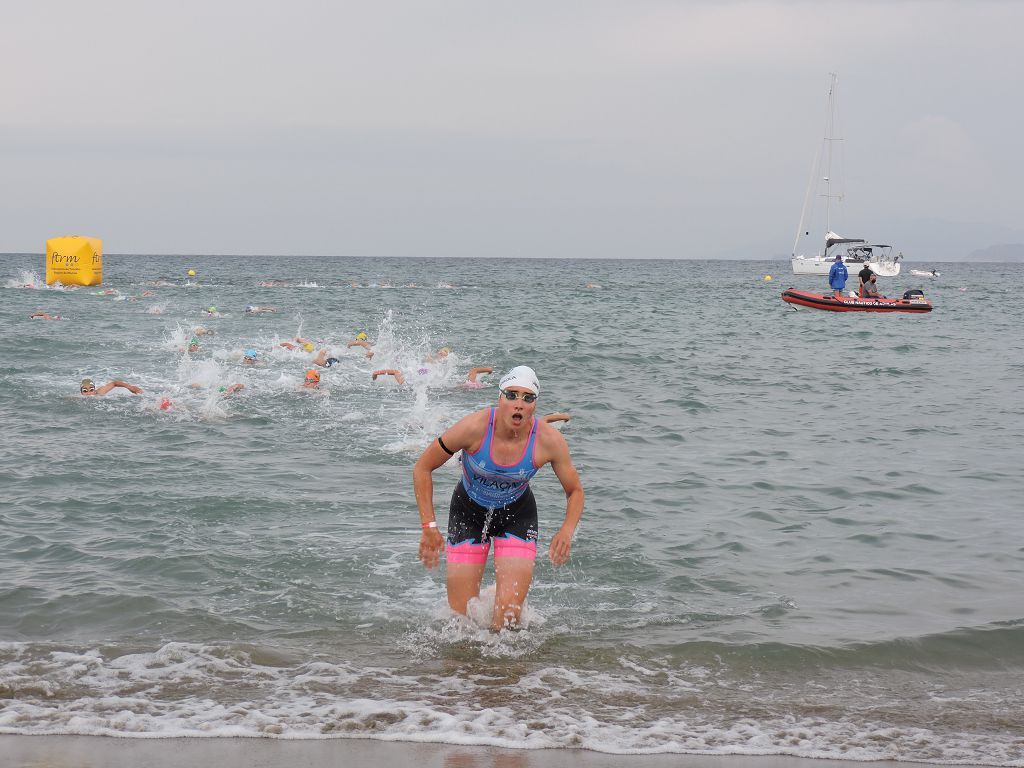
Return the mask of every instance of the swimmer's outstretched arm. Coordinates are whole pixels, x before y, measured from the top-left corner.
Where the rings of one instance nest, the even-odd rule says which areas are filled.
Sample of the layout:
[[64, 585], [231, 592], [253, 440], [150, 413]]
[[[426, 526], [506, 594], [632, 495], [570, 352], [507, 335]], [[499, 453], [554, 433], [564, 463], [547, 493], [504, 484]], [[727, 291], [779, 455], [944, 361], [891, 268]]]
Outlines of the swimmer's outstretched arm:
[[444, 464], [458, 451], [472, 447], [486, 430], [489, 408], [469, 415], [463, 418], [427, 447], [413, 468], [413, 483], [422, 529], [419, 551], [419, 558], [429, 570], [437, 566], [444, 546], [444, 539], [437, 527], [428, 527], [429, 522], [436, 522], [433, 500], [432, 472]]
[[491, 367], [475, 367], [467, 373], [466, 381], [476, 383], [477, 379], [476, 377], [481, 374], [488, 374], [492, 373], [494, 369]]
[[322, 367], [327, 367], [326, 361], [327, 349], [326, 348], [319, 350], [319, 352], [312, 362], [316, 365]]
[[294, 336], [294, 341], [300, 344], [312, 343], [310, 339], [305, 338], [297, 336], [295, 338]]
[[143, 392], [142, 388], [128, 383], [121, 380], [114, 380], [96, 389], [96, 395], [102, 396], [108, 393], [116, 387], [119, 387], [127, 389], [134, 394], [139, 394]]
[[374, 353], [369, 342], [360, 340], [358, 341], [353, 341], [348, 343], [347, 346], [349, 348], [356, 346], [363, 347], [366, 351], [366, 357], [371, 358], [374, 356]]
[[380, 369], [372, 372], [372, 379], [375, 380], [380, 376], [385, 375], [390, 375], [394, 377], [397, 383], [401, 385], [405, 383], [404, 375], [398, 370], [394, 369]]
[[549, 414], [541, 417], [541, 421], [549, 424], [555, 422], [568, 421], [572, 418], [568, 413], [560, 412]]
[[233, 394], [244, 389], [244, 384], [240, 383], [234, 383], [225, 388], [224, 392], [222, 393], [225, 397]]
[[290, 350], [292, 350], [296, 349], [296, 345], [291, 343], [292, 342], [281, 342], [278, 346], [284, 347]]

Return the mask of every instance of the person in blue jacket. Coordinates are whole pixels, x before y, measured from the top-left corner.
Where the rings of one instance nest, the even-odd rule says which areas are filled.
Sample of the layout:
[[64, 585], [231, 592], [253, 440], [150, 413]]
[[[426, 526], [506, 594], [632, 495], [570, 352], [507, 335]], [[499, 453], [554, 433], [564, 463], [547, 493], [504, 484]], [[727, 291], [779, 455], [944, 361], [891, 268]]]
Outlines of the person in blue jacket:
[[836, 254], [834, 262], [829, 271], [828, 280], [829, 284], [833, 291], [834, 296], [837, 298], [841, 296], [848, 278], [848, 272], [847, 267], [843, 264], [841, 254]]

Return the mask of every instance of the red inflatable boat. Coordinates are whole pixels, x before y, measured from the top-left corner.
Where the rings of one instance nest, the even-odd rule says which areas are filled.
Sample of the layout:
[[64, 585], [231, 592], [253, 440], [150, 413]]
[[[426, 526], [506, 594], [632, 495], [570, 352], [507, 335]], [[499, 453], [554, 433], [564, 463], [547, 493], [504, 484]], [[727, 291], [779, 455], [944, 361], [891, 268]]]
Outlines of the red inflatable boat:
[[932, 311], [932, 305], [919, 290], [907, 290], [902, 298], [857, 298], [846, 296], [836, 297], [830, 294], [823, 294], [789, 288], [781, 294], [782, 300], [790, 304], [829, 311], [844, 312], [858, 311], [863, 312], [894, 312], [925, 313]]

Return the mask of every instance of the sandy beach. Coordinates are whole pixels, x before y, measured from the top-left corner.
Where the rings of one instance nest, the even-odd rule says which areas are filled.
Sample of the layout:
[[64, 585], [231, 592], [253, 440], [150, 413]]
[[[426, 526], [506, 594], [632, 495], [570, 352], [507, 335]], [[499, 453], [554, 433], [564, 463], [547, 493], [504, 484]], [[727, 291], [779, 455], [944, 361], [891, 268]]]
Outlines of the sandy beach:
[[[350, 766], [385, 768], [501, 768], [673, 768], [836, 768], [838, 761], [775, 756], [642, 755], [614, 755], [582, 750], [538, 750], [530, 751], [454, 745], [380, 741], [363, 739], [340, 739], [308, 741], [260, 739], [208, 739], [196, 738], [148, 739], [77, 736], [0, 736], [0, 751], [4, 768], [171, 768], [182, 766], [222, 766], [226, 768], [336, 768]], [[903, 768], [924, 763], [886, 761], [869, 763], [874, 768]]]

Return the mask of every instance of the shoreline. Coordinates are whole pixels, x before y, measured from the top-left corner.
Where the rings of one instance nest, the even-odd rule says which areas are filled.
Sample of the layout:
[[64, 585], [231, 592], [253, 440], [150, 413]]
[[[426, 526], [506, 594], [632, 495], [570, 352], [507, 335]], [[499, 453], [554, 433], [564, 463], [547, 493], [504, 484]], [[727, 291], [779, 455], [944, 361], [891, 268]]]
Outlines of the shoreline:
[[[480, 746], [348, 738], [305, 740], [243, 737], [179, 737], [161, 738], [60, 735], [0, 735], [0, 754], [6, 755], [3, 768], [176, 768], [180, 766], [219, 766], [226, 768], [337, 768], [347, 766], [382, 768], [496, 768], [684, 768], [831, 768], [861, 761], [770, 755], [636, 754], [611, 754], [579, 749], [520, 750]], [[932, 764], [916, 762], [870, 761], [871, 768], [902, 768]]]

